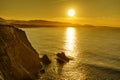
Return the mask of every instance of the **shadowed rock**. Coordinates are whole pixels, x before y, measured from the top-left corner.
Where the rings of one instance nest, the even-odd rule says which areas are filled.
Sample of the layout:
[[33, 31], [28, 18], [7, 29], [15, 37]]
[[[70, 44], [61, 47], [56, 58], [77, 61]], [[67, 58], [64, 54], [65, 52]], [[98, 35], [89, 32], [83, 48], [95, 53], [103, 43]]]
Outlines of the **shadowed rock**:
[[8, 25], [0, 25], [0, 71], [1, 71], [3, 75], [5, 80], [33, 80], [37, 77], [36, 76], [40, 70], [42, 66], [41, 67], [39, 56], [38, 54], [33, 48], [29, 42], [25, 34], [25, 32], [12, 26]]
[[51, 61], [48, 57], [47, 55], [43, 55], [43, 58], [42, 56], [41, 60], [43, 64], [47, 65], [51, 63]]
[[40, 73], [43, 73], [41, 74], [45, 73], [45, 71], [43, 68], [41, 71], [40, 69]]
[[62, 64], [66, 62], [69, 62], [69, 58], [66, 56], [64, 52], [60, 52], [62, 53], [57, 53], [57, 59], [58, 63]]

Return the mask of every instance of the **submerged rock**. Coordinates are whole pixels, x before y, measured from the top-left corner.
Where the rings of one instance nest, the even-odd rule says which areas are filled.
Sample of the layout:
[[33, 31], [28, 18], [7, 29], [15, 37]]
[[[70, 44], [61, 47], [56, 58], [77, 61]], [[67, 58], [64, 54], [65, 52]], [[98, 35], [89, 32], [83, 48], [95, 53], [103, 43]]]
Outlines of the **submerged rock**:
[[43, 68], [41, 71], [40, 69], [40, 73], [43, 73], [41, 74], [45, 73], [45, 71]]
[[65, 61], [59, 58], [56, 59], [59, 64], [62, 64], [67, 63]]
[[40, 63], [39, 55], [38, 54], [33, 48], [29, 42], [24, 31], [21, 30], [9, 25], [0, 25], [0, 71], [1, 71], [3, 75], [5, 80], [34, 80], [36, 76], [42, 67]]
[[66, 62], [69, 62], [69, 58], [66, 56], [64, 52], [60, 52], [62, 53], [57, 53], [57, 59], [58, 63], [62, 64]]
[[42, 59], [41, 57], [41, 62], [46, 65], [50, 64], [51, 62], [51, 61], [48, 57], [47, 55], [43, 55]]

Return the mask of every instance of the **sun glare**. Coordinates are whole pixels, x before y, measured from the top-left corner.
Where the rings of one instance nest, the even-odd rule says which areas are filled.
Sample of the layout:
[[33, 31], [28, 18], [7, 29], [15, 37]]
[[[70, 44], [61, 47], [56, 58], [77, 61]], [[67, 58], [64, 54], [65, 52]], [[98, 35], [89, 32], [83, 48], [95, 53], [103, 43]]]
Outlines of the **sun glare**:
[[68, 12], [68, 16], [73, 17], [75, 14], [75, 10], [73, 9], [69, 9]]

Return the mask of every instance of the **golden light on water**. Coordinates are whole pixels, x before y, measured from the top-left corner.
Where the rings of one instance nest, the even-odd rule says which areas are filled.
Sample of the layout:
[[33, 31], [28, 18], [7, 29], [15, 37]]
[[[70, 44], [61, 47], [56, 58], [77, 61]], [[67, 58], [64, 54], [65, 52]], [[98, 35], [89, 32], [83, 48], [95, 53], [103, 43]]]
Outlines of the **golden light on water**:
[[75, 28], [71, 27], [69, 27], [68, 29], [67, 27], [66, 34], [66, 43], [65, 47], [67, 51], [67, 55], [74, 57], [75, 56], [74, 52], [75, 42]]

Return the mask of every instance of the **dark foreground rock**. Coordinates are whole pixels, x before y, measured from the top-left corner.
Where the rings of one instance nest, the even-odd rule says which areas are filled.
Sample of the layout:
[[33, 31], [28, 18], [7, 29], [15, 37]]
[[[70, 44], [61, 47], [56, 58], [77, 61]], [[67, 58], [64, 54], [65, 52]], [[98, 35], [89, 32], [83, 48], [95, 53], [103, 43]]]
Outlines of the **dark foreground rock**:
[[38, 54], [33, 48], [29, 42], [24, 32], [24, 31], [21, 30], [9, 25], [0, 25], [0, 71], [1, 71], [3, 75], [5, 80], [33, 80], [37, 77], [36, 76], [40, 70], [42, 66], [41, 67], [39, 56]]
[[47, 55], [43, 55], [42, 59], [41, 57], [41, 62], [46, 65], [48, 65], [52, 62], [51, 61], [48, 57]]
[[55, 54], [57, 55], [57, 62], [61, 64], [68, 62], [69, 62], [70, 59], [66, 56], [64, 52], [59, 53]]

